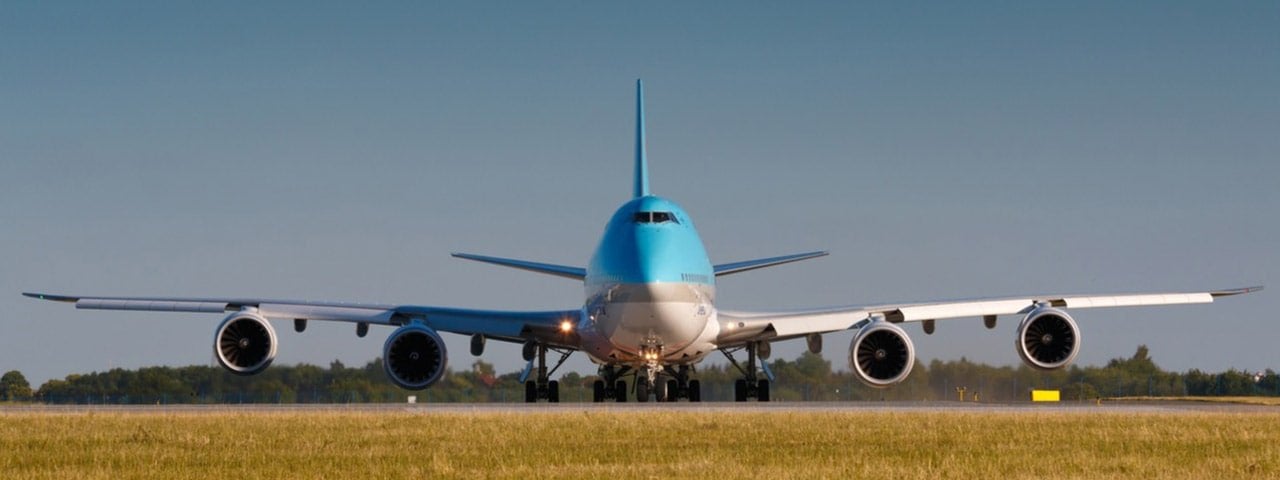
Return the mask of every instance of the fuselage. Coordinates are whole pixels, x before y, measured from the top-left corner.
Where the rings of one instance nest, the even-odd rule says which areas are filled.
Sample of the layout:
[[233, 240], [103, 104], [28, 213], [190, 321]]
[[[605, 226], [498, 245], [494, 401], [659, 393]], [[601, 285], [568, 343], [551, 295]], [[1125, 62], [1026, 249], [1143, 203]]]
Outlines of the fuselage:
[[656, 196], [647, 195], [634, 198], [619, 208], [608, 222], [601, 240], [586, 270], [584, 316], [578, 330], [582, 341], [581, 349], [597, 363], [638, 365], [647, 364], [686, 364], [698, 361], [715, 349], [714, 341], [719, 330], [716, 320], [714, 271], [701, 240], [688, 214], [672, 201]]

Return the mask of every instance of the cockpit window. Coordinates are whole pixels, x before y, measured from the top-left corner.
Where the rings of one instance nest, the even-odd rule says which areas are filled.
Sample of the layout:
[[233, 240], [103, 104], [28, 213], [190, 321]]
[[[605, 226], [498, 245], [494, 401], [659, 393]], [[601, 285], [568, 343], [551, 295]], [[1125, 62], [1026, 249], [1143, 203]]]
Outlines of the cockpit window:
[[676, 222], [675, 216], [670, 212], [646, 212], [643, 211], [635, 213], [634, 219], [638, 223], [657, 223]]

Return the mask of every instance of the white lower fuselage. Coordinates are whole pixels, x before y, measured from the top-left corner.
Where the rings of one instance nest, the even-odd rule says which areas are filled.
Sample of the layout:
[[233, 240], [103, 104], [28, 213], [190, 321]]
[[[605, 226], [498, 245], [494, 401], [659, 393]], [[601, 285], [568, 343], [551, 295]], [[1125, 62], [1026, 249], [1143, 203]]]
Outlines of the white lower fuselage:
[[685, 283], [650, 283], [646, 284], [618, 284], [605, 286], [590, 294], [583, 322], [579, 330], [582, 351], [597, 363], [639, 365], [655, 362], [662, 365], [695, 363], [716, 349], [715, 340], [719, 332], [714, 303], [714, 286]]

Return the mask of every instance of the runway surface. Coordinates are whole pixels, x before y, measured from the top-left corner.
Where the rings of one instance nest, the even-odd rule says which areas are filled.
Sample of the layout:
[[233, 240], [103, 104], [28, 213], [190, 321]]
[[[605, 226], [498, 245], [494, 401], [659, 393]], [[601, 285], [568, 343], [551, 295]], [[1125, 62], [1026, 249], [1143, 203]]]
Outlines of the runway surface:
[[1096, 413], [1280, 413], [1280, 407], [1229, 403], [1144, 401], [1140, 402], [1121, 402], [1085, 403], [1068, 402], [1047, 404], [1017, 403], [1011, 404], [942, 402], [788, 402], [754, 403], [713, 402], [701, 403], [571, 403], [549, 404], [499, 403], [474, 404], [456, 403], [412, 404], [259, 404], [225, 405], [39, 405], [0, 406], [0, 414], [39, 413], [76, 413], [80, 412], [157, 413], [310, 412], [389, 413], [478, 413], [603, 412], [656, 412], [757, 413], [761, 414], [809, 412], [909, 412], [1001, 413], [1018, 414], [1065, 413], [1091, 414]]

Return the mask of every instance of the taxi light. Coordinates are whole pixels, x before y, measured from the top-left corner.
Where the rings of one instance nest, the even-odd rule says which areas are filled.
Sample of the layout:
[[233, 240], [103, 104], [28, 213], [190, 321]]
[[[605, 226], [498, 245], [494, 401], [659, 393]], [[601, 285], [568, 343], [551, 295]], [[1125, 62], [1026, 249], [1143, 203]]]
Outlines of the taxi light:
[[562, 333], [567, 333], [571, 332], [573, 328], [573, 323], [567, 320], [565, 320], [560, 323], [559, 328]]

